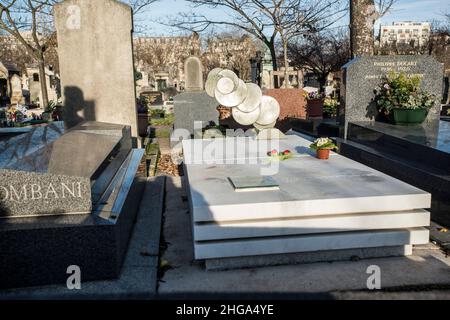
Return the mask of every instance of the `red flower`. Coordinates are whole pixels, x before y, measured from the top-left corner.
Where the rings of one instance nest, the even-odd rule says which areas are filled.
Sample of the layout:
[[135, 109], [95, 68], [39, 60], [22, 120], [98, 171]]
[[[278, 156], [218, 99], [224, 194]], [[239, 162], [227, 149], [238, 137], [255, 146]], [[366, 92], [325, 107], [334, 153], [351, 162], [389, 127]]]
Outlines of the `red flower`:
[[278, 155], [278, 151], [274, 149], [274, 150], [271, 151], [271, 155]]
[[289, 150], [285, 150], [283, 153], [283, 155], [290, 155], [291, 153], [291, 151]]

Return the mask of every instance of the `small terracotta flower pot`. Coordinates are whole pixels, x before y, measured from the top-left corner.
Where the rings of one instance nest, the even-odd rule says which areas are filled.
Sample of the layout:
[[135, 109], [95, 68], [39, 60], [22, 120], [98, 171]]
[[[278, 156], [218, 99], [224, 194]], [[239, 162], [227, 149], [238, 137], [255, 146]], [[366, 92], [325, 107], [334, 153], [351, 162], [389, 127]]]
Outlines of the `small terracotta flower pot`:
[[317, 158], [321, 160], [328, 160], [330, 155], [330, 150], [328, 149], [321, 149], [317, 150]]

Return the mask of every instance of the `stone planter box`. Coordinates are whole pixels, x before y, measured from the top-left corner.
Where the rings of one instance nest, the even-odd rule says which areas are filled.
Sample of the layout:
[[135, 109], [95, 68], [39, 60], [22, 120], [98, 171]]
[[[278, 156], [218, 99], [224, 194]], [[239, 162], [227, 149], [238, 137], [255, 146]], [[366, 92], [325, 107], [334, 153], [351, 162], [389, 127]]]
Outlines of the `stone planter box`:
[[414, 110], [410, 109], [394, 109], [392, 113], [392, 118], [394, 123], [397, 124], [420, 124], [424, 122], [428, 114], [428, 110], [422, 109], [418, 109]]
[[148, 128], [151, 117], [149, 114], [138, 114], [138, 135], [142, 137], [146, 137], [148, 133]]
[[315, 99], [311, 100], [308, 100], [307, 105], [307, 114], [308, 118], [311, 117], [323, 117], [323, 99]]

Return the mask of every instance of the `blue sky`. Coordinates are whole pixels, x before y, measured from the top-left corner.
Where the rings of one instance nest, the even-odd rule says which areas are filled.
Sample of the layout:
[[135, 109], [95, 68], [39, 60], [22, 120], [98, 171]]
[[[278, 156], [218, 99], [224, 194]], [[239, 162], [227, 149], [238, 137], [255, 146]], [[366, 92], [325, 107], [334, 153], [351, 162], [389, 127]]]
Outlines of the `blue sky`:
[[[381, 19], [378, 23], [390, 24], [394, 21], [430, 21], [435, 19], [442, 20], [443, 13], [450, 13], [450, 0], [398, 0], [390, 13]], [[148, 28], [146, 33], [150, 35], [175, 35], [181, 32], [150, 21], [155, 20], [162, 19], [170, 15], [175, 15], [179, 12], [189, 12], [191, 9], [186, 1], [182, 0], [161, 0], [152, 5], [146, 12], [139, 17], [139, 20], [143, 21]], [[219, 10], [207, 9], [196, 9], [196, 10], [213, 18], [222, 18], [225, 13]], [[337, 23], [343, 25], [348, 25], [348, 16]]]

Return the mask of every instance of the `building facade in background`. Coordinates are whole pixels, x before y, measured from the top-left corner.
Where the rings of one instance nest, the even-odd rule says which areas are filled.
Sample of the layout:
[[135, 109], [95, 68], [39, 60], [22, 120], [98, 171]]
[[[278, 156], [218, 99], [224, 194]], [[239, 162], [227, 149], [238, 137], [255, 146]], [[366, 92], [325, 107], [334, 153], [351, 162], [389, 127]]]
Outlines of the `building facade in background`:
[[155, 91], [163, 91], [169, 88], [174, 88], [178, 91], [182, 91], [184, 88], [185, 77], [184, 72], [184, 62], [190, 56], [196, 56], [201, 59], [204, 67], [205, 75], [214, 68], [219, 67], [233, 69], [242, 78], [246, 80], [251, 80], [251, 65], [250, 61], [256, 54], [258, 47], [256, 43], [248, 36], [215, 36], [202, 41], [197, 33], [186, 36], [164, 37], [138, 37], [134, 39], [134, 49], [136, 69], [139, 75], [137, 83], [137, 90], [138, 94], [142, 92]]
[[427, 45], [429, 41], [431, 32], [431, 27], [430, 23], [426, 22], [395, 22], [391, 25], [382, 25], [380, 28], [380, 45], [382, 46], [409, 45], [413, 47], [423, 47]]
[[195, 33], [189, 36], [163, 37], [140, 37], [134, 38], [134, 52], [137, 71], [141, 74], [138, 90], [162, 91], [172, 86], [178, 90], [182, 90], [184, 85], [184, 62], [189, 56], [194, 55], [199, 56], [201, 52], [201, 41], [198, 35]]

